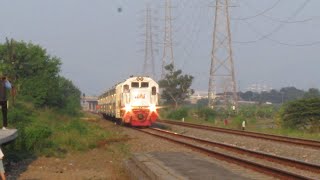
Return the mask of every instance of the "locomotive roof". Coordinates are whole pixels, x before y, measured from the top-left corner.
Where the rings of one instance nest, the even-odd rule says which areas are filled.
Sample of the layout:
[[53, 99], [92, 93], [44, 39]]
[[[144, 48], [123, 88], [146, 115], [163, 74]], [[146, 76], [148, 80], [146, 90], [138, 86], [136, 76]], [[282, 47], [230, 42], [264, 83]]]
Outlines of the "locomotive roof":
[[131, 82], [135, 80], [138, 81], [144, 81], [142, 80], [152, 81], [156, 83], [157, 85], [157, 82], [150, 77], [148, 76], [130, 76], [130, 77], [122, 81], [117, 83], [114, 85], [109, 89], [108, 89], [101, 94], [100, 96], [102, 96], [107, 93], [111, 91], [112, 90], [113, 90], [120, 85], [122, 85], [126, 82]]

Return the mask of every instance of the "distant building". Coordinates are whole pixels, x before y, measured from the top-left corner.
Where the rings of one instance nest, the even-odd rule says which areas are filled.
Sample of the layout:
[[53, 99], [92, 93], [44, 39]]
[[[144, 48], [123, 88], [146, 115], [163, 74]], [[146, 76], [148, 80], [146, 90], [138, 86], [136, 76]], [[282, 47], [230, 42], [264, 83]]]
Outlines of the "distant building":
[[246, 89], [249, 91], [257, 93], [266, 92], [270, 92], [273, 88], [265, 84], [261, 84], [257, 83], [258, 84], [252, 84]]
[[97, 109], [96, 109], [98, 102], [97, 100], [98, 98], [94, 96], [83, 96], [81, 99], [81, 105], [83, 110], [86, 111], [96, 112]]
[[190, 103], [193, 104], [197, 104], [198, 100], [208, 98], [208, 92], [202, 91], [195, 91], [195, 93], [189, 97]]

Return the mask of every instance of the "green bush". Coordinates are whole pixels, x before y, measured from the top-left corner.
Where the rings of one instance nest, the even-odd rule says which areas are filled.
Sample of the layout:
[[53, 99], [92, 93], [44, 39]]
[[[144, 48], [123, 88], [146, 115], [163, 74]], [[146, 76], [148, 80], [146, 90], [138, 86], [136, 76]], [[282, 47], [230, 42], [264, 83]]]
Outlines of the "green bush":
[[83, 123], [85, 122], [78, 120], [80, 119], [75, 119], [71, 121], [69, 121], [69, 122], [63, 129], [63, 130], [68, 131], [75, 131], [80, 134], [84, 134], [84, 135], [88, 134], [89, 130], [88, 131], [87, 123]]
[[190, 109], [184, 107], [177, 109], [169, 112], [169, 114], [167, 116], [167, 118], [172, 119], [179, 120], [183, 118], [186, 118], [188, 115], [188, 110]]
[[232, 123], [231, 121], [232, 126], [236, 127], [236, 128], [240, 129], [242, 125], [242, 122], [246, 119], [244, 117], [240, 116], [235, 116], [237, 117], [233, 118]]
[[294, 129], [307, 130], [313, 132], [320, 132], [320, 98], [309, 98], [305, 99], [301, 99], [293, 101], [290, 102], [284, 105], [281, 110], [279, 116], [282, 121], [282, 123], [285, 128], [290, 128]]
[[277, 110], [276, 109], [274, 106], [268, 105], [259, 105], [261, 106], [253, 105], [242, 105], [244, 106], [240, 106], [239, 110], [239, 114], [244, 117], [249, 118], [255, 117], [256, 118], [274, 118]]
[[202, 107], [204, 108], [199, 108], [197, 112], [198, 117], [204, 120], [208, 121], [210, 120], [214, 120], [216, 116], [217, 112], [212, 109], [207, 107]]
[[5, 146], [5, 150], [8, 156], [13, 160], [22, 158], [26, 156], [35, 155], [56, 156], [60, 157], [65, 155], [68, 152], [83, 150], [96, 147], [96, 143], [107, 138], [112, 137], [111, 133], [102, 129], [96, 125], [67, 115], [62, 115], [56, 111], [48, 109], [43, 109], [39, 110], [35, 109], [31, 105], [20, 103], [18, 103], [9, 110], [8, 118], [9, 120], [9, 126], [18, 129], [18, 136], [16, 140]]
[[24, 141], [26, 149], [26, 150], [36, 152], [42, 151], [40, 150], [44, 148], [49, 148], [52, 144], [50, 143], [48, 138], [52, 135], [53, 131], [49, 126], [45, 124], [41, 124], [35, 123], [36, 124], [32, 124], [24, 129], [24, 137], [25, 141]]
[[256, 110], [256, 106], [251, 106], [245, 105], [247, 106], [240, 106], [239, 111], [239, 113], [241, 116], [249, 118], [250, 117], [254, 117], [255, 115]]
[[32, 115], [32, 110], [26, 106], [19, 102], [16, 102], [14, 106], [14, 107], [11, 105], [8, 110], [8, 123], [10, 127], [12, 124], [16, 127], [18, 126], [20, 129], [20, 126], [24, 126], [26, 125], [24, 124], [29, 122]]

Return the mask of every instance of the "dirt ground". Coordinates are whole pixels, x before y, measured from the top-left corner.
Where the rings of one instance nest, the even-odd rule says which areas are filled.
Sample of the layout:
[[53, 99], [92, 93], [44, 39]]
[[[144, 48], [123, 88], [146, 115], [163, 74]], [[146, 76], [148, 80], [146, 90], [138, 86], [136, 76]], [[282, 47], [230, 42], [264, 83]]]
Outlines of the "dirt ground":
[[[86, 152], [80, 152], [69, 154], [64, 158], [55, 158], [39, 157], [36, 159], [31, 159], [16, 163], [9, 163], [6, 167], [7, 172], [6, 174], [8, 179], [37, 180], [50, 180], [69, 179], [67, 180], [80, 179], [106, 179], [111, 180], [115, 179], [119, 180], [126, 179], [131, 179], [126, 174], [122, 166], [122, 162], [125, 158], [123, 153], [117, 153], [117, 142], [126, 141], [126, 139], [113, 140], [102, 142], [98, 142], [98, 147]], [[113, 129], [117, 130], [111, 122], [97, 118], [96, 123], [107, 129]]]
[[110, 155], [108, 151], [107, 153], [103, 148], [97, 148], [99, 149], [94, 149], [88, 152], [83, 153], [69, 154], [66, 158], [62, 159], [54, 158], [49, 158], [41, 157], [31, 162], [26, 169], [27, 170], [23, 172], [17, 177], [11, 176], [9, 172], [8, 179], [47, 179], [105, 179], [128, 179], [122, 171], [121, 169], [115, 169], [118, 165]]

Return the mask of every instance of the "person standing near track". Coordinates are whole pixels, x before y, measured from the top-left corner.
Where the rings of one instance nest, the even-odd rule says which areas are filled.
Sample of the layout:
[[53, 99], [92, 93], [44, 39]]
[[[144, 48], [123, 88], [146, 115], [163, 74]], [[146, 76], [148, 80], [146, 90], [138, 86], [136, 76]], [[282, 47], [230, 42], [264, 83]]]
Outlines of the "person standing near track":
[[5, 130], [7, 129], [7, 107], [8, 109], [7, 102], [7, 90], [12, 88], [11, 84], [5, 75], [3, 75], [2, 77], [1, 75], [0, 86], [0, 104], [2, 112], [3, 124], [3, 125], [2, 129]]
[[224, 119], [224, 125], [227, 126], [228, 124], [228, 119]]
[[242, 122], [242, 129], [244, 132], [246, 125], [246, 121], [244, 119]]

